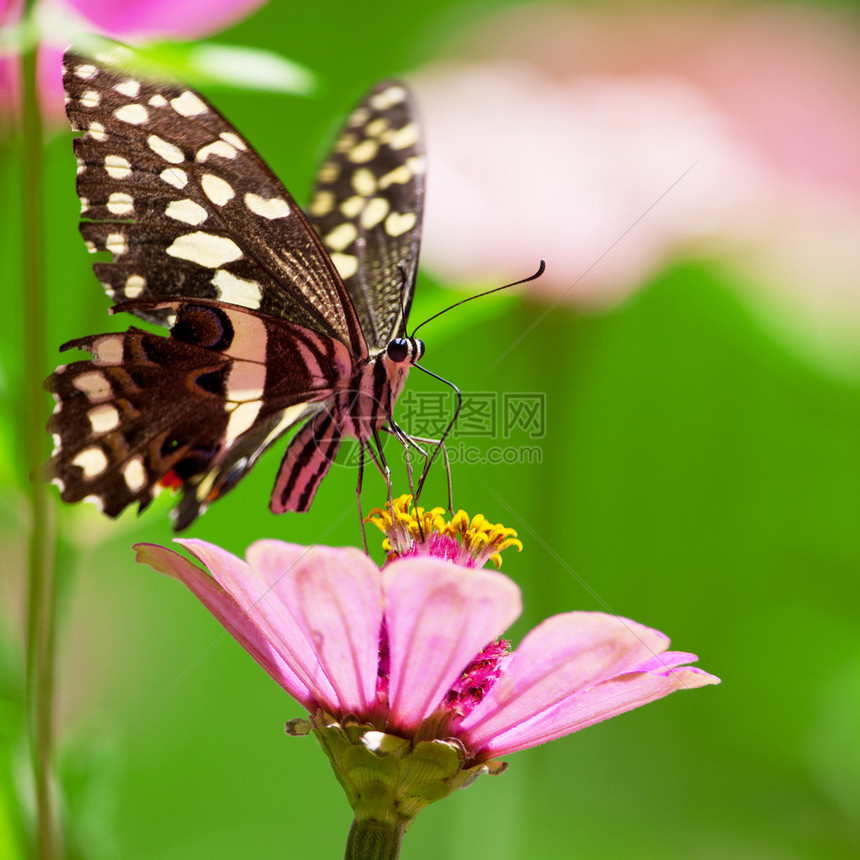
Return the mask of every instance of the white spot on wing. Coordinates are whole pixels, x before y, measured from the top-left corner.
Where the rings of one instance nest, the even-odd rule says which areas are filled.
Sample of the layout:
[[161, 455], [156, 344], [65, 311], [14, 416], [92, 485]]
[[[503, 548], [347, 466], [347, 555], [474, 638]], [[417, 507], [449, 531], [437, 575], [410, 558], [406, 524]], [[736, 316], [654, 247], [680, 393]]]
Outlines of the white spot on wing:
[[166, 249], [166, 253], [171, 256], [189, 261], [210, 268], [218, 268], [225, 264], [242, 258], [243, 253], [233, 240], [201, 231], [180, 236]]
[[388, 130], [388, 120], [384, 117], [377, 117], [366, 125], [365, 132], [372, 137], [378, 137]]
[[330, 183], [335, 181], [338, 177], [340, 173], [340, 166], [335, 162], [330, 161], [323, 164], [318, 173], [318, 181], [324, 183]]
[[349, 218], [355, 218], [362, 210], [365, 204], [365, 197], [359, 195], [355, 195], [348, 198], [341, 204], [340, 209], [343, 215]]
[[258, 282], [240, 278], [225, 270], [219, 269], [210, 281], [218, 289], [218, 298], [222, 301], [251, 309], [258, 309], [261, 303], [262, 291]]
[[251, 212], [265, 218], [272, 220], [283, 218], [289, 214], [290, 209], [286, 201], [280, 197], [276, 197], [269, 199], [264, 198], [254, 193], [245, 193], [244, 198], [245, 204]]
[[408, 169], [405, 165], [401, 165], [379, 178], [379, 188], [384, 189], [393, 184], [406, 184], [412, 179], [413, 175], [412, 171]]
[[218, 206], [223, 206], [236, 195], [232, 187], [228, 182], [221, 178], [212, 174], [204, 174], [201, 179], [201, 185], [204, 192], [209, 199]]
[[165, 211], [166, 216], [171, 218], [193, 226], [198, 226], [207, 219], [208, 213], [205, 208], [193, 201], [188, 199], [184, 199], [177, 201], [172, 201], [167, 207]]
[[388, 109], [406, 98], [406, 91], [404, 87], [400, 85], [392, 85], [371, 97], [369, 102], [372, 107], [377, 110], [384, 110]]
[[335, 199], [333, 193], [329, 191], [318, 191], [308, 208], [308, 212], [312, 215], [318, 217], [326, 215], [333, 210]]
[[396, 150], [402, 149], [413, 146], [418, 142], [418, 126], [414, 123], [409, 123], [400, 129], [392, 132], [387, 142], [390, 147]]
[[130, 215], [134, 209], [133, 199], [130, 194], [119, 192], [115, 192], [110, 194], [106, 205], [109, 212], [114, 215], [121, 216]]
[[347, 156], [350, 162], [358, 164], [361, 163], [366, 163], [372, 160], [376, 155], [378, 151], [379, 145], [377, 141], [373, 139], [366, 139], [360, 143], [349, 151]]
[[126, 280], [124, 288], [124, 294], [127, 299], [134, 299], [139, 297], [145, 289], [146, 281], [144, 277], [138, 274], [131, 274]]
[[332, 253], [330, 256], [341, 278], [346, 279], [353, 276], [357, 272], [358, 262], [356, 256], [339, 253]]
[[203, 163], [211, 156], [215, 155], [230, 159], [234, 159], [238, 154], [238, 149], [223, 139], [219, 139], [206, 145], [199, 150], [195, 158], [198, 163]]
[[363, 229], [371, 229], [381, 222], [384, 217], [388, 214], [390, 207], [388, 202], [385, 198], [375, 197], [368, 202], [361, 214], [360, 222]]
[[87, 416], [90, 422], [91, 428], [93, 433], [100, 434], [108, 432], [117, 428], [120, 423], [120, 416], [118, 411], [114, 405], [105, 403], [94, 407], [87, 412]]
[[238, 149], [244, 151], [248, 149], [247, 145], [239, 136], [232, 132], [223, 132], [219, 135], [222, 140], [224, 140]]
[[88, 128], [88, 131], [91, 138], [99, 142], [105, 140], [107, 136], [105, 132], [104, 127], [100, 122], [91, 122]]
[[167, 104], [167, 100], [164, 96], [159, 93], [156, 93], [150, 98], [148, 103], [152, 106], [157, 108], [162, 107]]
[[105, 336], [93, 342], [93, 346], [96, 361], [100, 364], [112, 366], [119, 365], [122, 361], [124, 349], [122, 337], [118, 335]]
[[140, 125], [148, 121], [149, 117], [147, 109], [142, 104], [133, 103], [121, 107], [114, 111], [113, 115], [118, 119], [124, 122], [134, 125]]
[[131, 174], [131, 166], [129, 161], [123, 157], [115, 154], [106, 155], [104, 162], [105, 170], [111, 178], [119, 180], [128, 178]]
[[370, 113], [366, 107], [358, 107], [353, 113], [348, 120], [348, 124], [354, 127], [364, 125], [370, 117]]
[[82, 500], [82, 502], [91, 504], [95, 506], [99, 511], [104, 512], [104, 502], [102, 498], [96, 495], [86, 495]]
[[393, 237], [399, 236], [410, 230], [415, 226], [417, 219], [415, 213], [410, 212], [403, 214], [393, 212], [385, 219], [385, 229], [388, 234]]
[[208, 109], [204, 102], [193, 92], [189, 90], [184, 92], [179, 96], [170, 100], [171, 107], [181, 116], [188, 117], [199, 115], [208, 112]]
[[88, 64], [81, 64], [74, 69], [74, 74], [79, 78], [83, 80], [90, 80], [96, 75], [98, 70], [94, 65]]
[[188, 177], [185, 171], [179, 168], [168, 168], [160, 173], [160, 178], [168, 184], [180, 190], [186, 186], [188, 181]]
[[112, 87], [115, 91], [130, 98], [134, 98], [138, 96], [141, 88], [140, 82], [132, 79], [128, 79]]
[[110, 233], [105, 240], [105, 249], [119, 256], [128, 252], [128, 247], [125, 236], [120, 233]]
[[405, 165], [410, 172], [415, 176], [423, 174], [425, 171], [425, 161], [423, 157], [415, 155], [408, 157], [405, 161]]
[[357, 230], [354, 224], [348, 222], [339, 225], [332, 230], [324, 237], [324, 241], [327, 247], [341, 252], [354, 242], [357, 237]]
[[352, 186], [357, 193], [365, 197], [372, 196], [376, 189], [376, 179], [369, 169], [364, 168], [356, 170], [352, 177]]
[[150, 149], [165, 160], [173, 164], [177, 164], [182, 163], [185, 159], [184, 155], [178, 147], [164, 140], [156, 135], [150, 135], [147, 139], [147, 144]]
[[137, 456], [129, 461], [123, 469], [123, 477], [127, 486], [132, 493], [137, 493], [146, 486], [147, 480], [146, 475], [141, 456]]
[[88, 108], [96, 107], [100, 101], [100, 96], [98, 92], [91, 90], [85, 92], [80, 98], [80, 103], [83, 107]]
[[72, 460], [72, 464], [80, 467], [83, 471], [83, 477], [88, 480], [96, 477], [104, 472], [108, 465], [107, 457], [100, 447], [92, 446], [78, 453], [76, 457]]
[[262, 402], [259, 399], [248, 402], [240, 403], [230, 414], [225, 433], [225, 446], [231, 445], [242, 433], [251, 428], [254, 424], [262, 406]]

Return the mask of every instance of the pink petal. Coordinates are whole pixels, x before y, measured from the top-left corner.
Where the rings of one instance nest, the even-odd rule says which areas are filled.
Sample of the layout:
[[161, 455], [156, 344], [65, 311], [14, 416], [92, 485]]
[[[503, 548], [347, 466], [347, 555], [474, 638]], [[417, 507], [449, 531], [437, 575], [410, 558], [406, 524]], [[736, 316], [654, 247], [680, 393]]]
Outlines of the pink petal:
[[492, 738], [483, 749], [483, 754], [489, 757], [498, 757], [559, 738], [653, 701], [676, 691], [720, 683], [720, 679], [693, 666], [653, 672], [636, 672], [623, 675], [577, 693], [532, 719], [518, 725]]
[[[315, 646], [319, 668], [334, 688], [340, 712], [366, 713], [375, 701], [379, 656], [379, 642], [382, 619], [382, 593], [380, 571], [362, 551], [351, 547], [340, 549], [313, 546], [310, 550], [273, 540], [262, 540], [249, 547], [246, 557], [252, 568], [263, 576], [286, 606], [291, 607], [291, 613], [307, 641]], [[296, 558], [296, 549], [302, 550], [301, 556]]]
[[303, 684], [275, 650], [267, 638], [249, 615], [243, 611], [234, 598], [228, 593], [208, 574], [174, 551], [153, 544], [139, 544], [135, 546], [137, 553], [137, 561], [146, 564], [160, 572], [182, 581], [225, 628], [274, 680], [301, 704], [308, 708], [312, 707], [313, 699], [307, 686]]
[[521, 599], [518, 587], [504, 575], [489, 571], [468, 569], [432, 558], [411, 558], [393, 562], [383, 572], [383, 586], [386, 602], [386, 616], [390, 648], [390, 704], [393, 723], [402, 730], [414, 729], [435, 710], [458, 676], [485, 646], [500, 635], [521, 613]]
[[[179, 541], [203, 562], [222, 586], [255, 621], [273, 646], [312, 692], [318, 703], [334, 712], [363, 712], [372, 699], [375, 688], [378, 649], [373, 651], [373, 661], [368, 658], [368, 648], [377, 649], [381, 614], [381, 600], [378, 569], [356, 549], [309, 548], [277, 541], [263, 541], [249, 547], [247, 565], [215, 545], [196, 540]], [[354, 619], [345, 617], [350, 601], [355, 601], [360, 611]], [[356, 644], [360, 633], [374, 644]]]
[[602, 613], [572, 612], [549, 618], [529, 633], [512, 656], [504, 673], [485, 699], [460, 725], [467, 735], [467, 744], [473, 751], [487, 746], [494, 737], [522, 724], [584, 689], [630, 671], [666, 650], [670, 641], [664, 634], [628, 619]]
[[264, 0], [171, 0], [82, 0], [65, 0], [65, 2], [101, 30], [109, 35], [139, 38], [168, 38], [193, 39], [212, 34], [248, 16], [263, 4]]

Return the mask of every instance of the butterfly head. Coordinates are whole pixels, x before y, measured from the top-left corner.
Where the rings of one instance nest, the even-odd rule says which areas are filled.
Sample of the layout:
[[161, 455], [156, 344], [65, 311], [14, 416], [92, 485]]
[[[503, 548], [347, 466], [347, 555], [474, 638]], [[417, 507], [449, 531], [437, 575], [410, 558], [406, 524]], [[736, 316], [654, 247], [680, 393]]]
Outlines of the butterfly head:
[[425, 345], [423, 341], [417, 338], [411, 338], [399, 337], [392, 340], [388, 345], [386, 350], [386, 354], [389, 360], [396, 364], [402, 364], [407, 363], [411, 365], [421, 359], [425, 351]]

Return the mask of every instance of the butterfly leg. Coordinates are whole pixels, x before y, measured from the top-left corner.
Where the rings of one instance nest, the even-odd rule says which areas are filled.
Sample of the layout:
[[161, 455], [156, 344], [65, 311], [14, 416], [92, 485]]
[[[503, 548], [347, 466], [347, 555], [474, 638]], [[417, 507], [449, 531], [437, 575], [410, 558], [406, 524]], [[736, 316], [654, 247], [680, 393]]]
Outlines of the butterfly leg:
[[386, 482], [388, 498], [389, 503], [393, 504], [392, 488], [390, 477], [390, 470], [383, 454], [379, 438], [378, 433], [374, 432], [374, 439], [376, 447], [376, 452], [374, 448], [369, 442], [363, 443], [363, 446], [372, 461]]
[[369, 555], [368, 545], [366, 535], [366, 531], [361, 502], [361, 494], [363, 482], [365, 459], [365, 454], [364, 445], [359, 442], [359, 451], [358, 474], [356, 493], [359, 518], [363, 547], [365, 554]]
[[394, 436], [400, 443], [403, 446], [407, 472], [407, 479], [410, 493], [414, 499], [415, 495], [413, 470], [410, 452], [410, 446], [416, 448], [422, 456], [426, 459], [427, 455], [392, 419], [389, 419], [389, 425], [384, 425], [381, 429], [385, 432]]
[[438, 451], [441, 450], [446, 473], [446, 477], [448, 494], [448, 510], [453, 514], [454, 510], [453, 499], [453, 492], [452, 475], [449, 456], [444, 440], [416, 437], [414, 441], [434, 446], [434, 453], [430, 455], [418, 484], [418, 490], [419, 496], [421, 492], [432, 461]]
[[[397, 437], [407, 450], [407, 463], [409, 478], [410, 490], [416, 502], [421, 493], [429, 468], [430, 463], [440, 448], [441, 449], [446, 472], [448, 495], [448, 508], [450, 512], [454, 513], [453, 502], [453, 489], [449, 455], [443, 439], [434, 439], [423, 437], [415, 437], [408, 434], [393, 421], [389, 421], [391, 428], [382, 428]], [[413, 480], [408, 452], [410, 446], [419, 452], [426, 462], [418, 485], [417, 494], [413, 488]], [[430, 455], [418, 443], [435, 446], [436, 450]]]

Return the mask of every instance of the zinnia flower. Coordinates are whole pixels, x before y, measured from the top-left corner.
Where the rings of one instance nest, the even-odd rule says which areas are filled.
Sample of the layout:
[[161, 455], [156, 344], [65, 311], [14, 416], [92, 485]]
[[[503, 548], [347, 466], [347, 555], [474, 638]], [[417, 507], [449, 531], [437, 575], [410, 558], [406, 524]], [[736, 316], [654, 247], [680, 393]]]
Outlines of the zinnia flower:
[[[479, 556], [462, 541], [467, 531], [399, 501], [388, 521], [391, 545], [399, 556], [381, 570], [357, 548], [302, 547], [270, 539], [251, 544], [244, 561], [215, 545], [199, 540], [176, 541], [208, 569], [209, 574], [178, 553], [156, 545], [138, 544], [138, 560], [185, 583], [242, 646], [310, 715], [287, 725], [291, 735], [313, 731], [329, 757], [356, 815], [346, 856], [352, 857], [372, 840], [394, 847], [422, 808], [485, 773], [498, 774], [506, 767], [498, 758], [560, 737], [682, 689], [719, 683], [719, 678], [688, 665], [696, 655], [670, 651], [666, 635], [633, 621], [604, 613], [572, 612], [554, 616], [532, 630], [515, 651], [500, 636], [521, 612], [520, 590], [512, 580], [497, 572], [451, 563], [455, 543], [473, 564]], [[471, 544], [481, 555], [512, 540], [509, 530], [463, 516], [472, 525]], [[403, 529], [417, 533], [411, 549], [403, 547]]]

